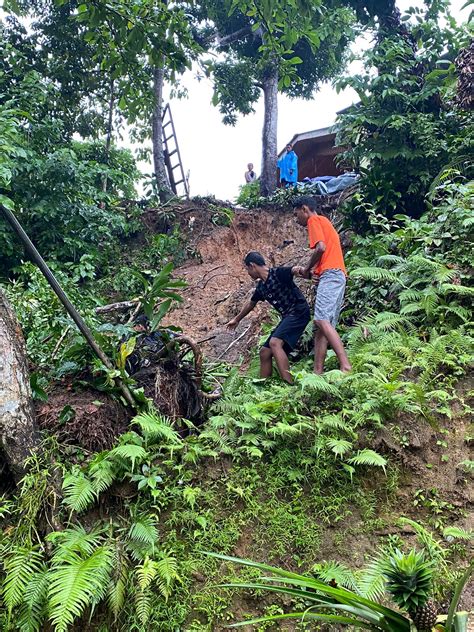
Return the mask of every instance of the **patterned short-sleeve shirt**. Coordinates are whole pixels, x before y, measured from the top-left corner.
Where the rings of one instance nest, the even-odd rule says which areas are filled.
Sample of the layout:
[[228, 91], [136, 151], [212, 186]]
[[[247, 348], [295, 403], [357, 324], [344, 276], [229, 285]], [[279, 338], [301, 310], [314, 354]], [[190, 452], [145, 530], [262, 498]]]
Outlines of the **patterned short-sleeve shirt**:
[[267, 279], [264, 281], [260, 280], [251, 299], [252, 302], [267, 301], [283, 316], [290, 314], [305, 308], [309, 309], [309, 306], [301, 291], [293, 281], [292, 267], [278, 267], [270, 269]]

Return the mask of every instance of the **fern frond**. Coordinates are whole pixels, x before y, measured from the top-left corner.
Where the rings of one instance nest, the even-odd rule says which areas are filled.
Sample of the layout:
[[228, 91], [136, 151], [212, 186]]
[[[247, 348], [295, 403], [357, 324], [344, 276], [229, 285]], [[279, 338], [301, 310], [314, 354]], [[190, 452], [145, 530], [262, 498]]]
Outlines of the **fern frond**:
[[384, 596], [385, 590], [385, 579], [382, 571], [386, 556], [384, 552], [381, 552], [369, 562], [367, 566], [356, 574], [356, 592], [366, 599], [375, 600], [379, 600]]
[[113, 550], [112, 573], [111, 574], [107, 597], [108, 604], [115, 618], [117, 618], [125, 602], [125, 596], [129, 573], [129, 567], [122, 543], [117, 539]]
[[377, 260], [377, 265], [379, 266], [387, 263], [392, 264], [404, 264], [406, 259], [402, 257], [397, 255], [389, 254], [388, 254], [380, 256]]
[[144, 435], [153, 440], [162, 439], [170, 443], [180, 443], [181, 441], [179, 436], [172, 426], [172, 421], [166, 417], [154, 412], [143, 412], [136, 416], [135, 416], [132, 423], [139, 425]]
[[474, 287], [471, 287], [460, 285], [445, 283], [441, 284], [441, 288], [446, 294], [450, 293], [451, 294], [456, 294], [461, 296], [465, 296], [474, 297]]
[[146, 556], [142, 563], [136, 567], [136, 573], [139, 587], [142, 592], [149, 588], [151, 584], [157, 575], [157, 563], [149, 558], [149, 556]]
[[44, 622], [47, 611], [46, 606], [49, 582], [48, 575], [48, 571], [45, 566], [40, 572], [34, 574], [29, 581], [24, 594], [23, 601], [18, 611], [17, 626], [21, 632], [39, 632]]
[[318, 579], [326, 583], [335, 582], [338, 586], [342, 586], [350, 590], [355, 590], [357, 587], [356, 578], [352, 570], [348, 567], [340, 562], [334, 561], [329, 561], [314, 565], [312, 570]]
[[181, 579], [178, 573], [178, 563], [175, 557], [168, 556], [156, 562], [156, 568], [158, 575], [158, 587], [165, 600], [167, 600], [171, 593], [171, 587], [174, 582]]
[[474, 538], [474, 531], [470, 530], [468, 531], [464, 529], [459, 527], [452, 526], [450, 527], [446, 527], [443, 531], [443, 537], [448, 538], [465, 540], [466, 541], [472, 541]]
[[133, 444], [123, 444], [125, 445], [120, 445], [112, 449], [109, 453], [111, 457], [116, 456], [131, 462], [131, 469], [133, 473], [136, 461], [142, 463], [146, 459], [148, 455], [145, 449], [141, 446]]
[[24, 601], [25, 592], [33, 576], [40, 573], [44, 570], [43, 556], [36, 547], [32, 548], [19, 546], [13, 546], [3, 561], [3, 565], [5, 576], [2, 587], [3, 599], [10, 617], [13, 609]]
[[109, 547], [101, 546], [94, 551], [91, 556], [84, 559], [77, 554], [73, 554], [59, 564], [53, 566], [48, 575], [50, 583], [49, 590], [49, 598], [50, 618], [55, 628], [55, 632], [66, 632], [77, 618], [81, 616], [87, 607], [91, 607], [103, 597], [107, 589], [112, 560], [112, 552]]
[[98, 528], [88, 532], [80, 525], [61, 531], [52, 532], [46, 537], [47, 541], [53, 543], [55, 547], [53, 559], [54, 563], [58, 563], [59, 561], [66, 560], [73, 554], [77, 554], [81, 556], [86, 556], [91, 555], [94, 550], [99, 546], [102, 541], [102, 536], [103, 530]]
[[347, 460], [349, 463], [357, 465], [365, 465], [381, 467], [384, 471], [387, 464], [386, 459], [373, 450], [365, 449], [360, 451], [353, 457]]
[[116, 473], [116, 469], [113, 463], [108, 458], [108, 452], [98, 454], [89, 465], [88, 472], [92, 480], [94, 489], [97, 494], [101, 493], [111, 486], [115, 479]]
[[351, 431], [351, 429], [341, 416], [336, 414], [331, 414], [333, 415], [328, 415], [324, 416], [321, 420], [318, 420], [318, 429], [328, 428], [332, 429], [336, 429], [347, 430]]
[[352, 443], [346, 440], [342, 439], [335, 439], [331, 438], [326, 440], [326, 444], [336, 456], [342, 456], [348, 452], [352, 447]]
[[355, 278], [359, 277], [364, 279], [376, 281], [380, 281], [399, 282], [399, 273], [384, 268], [378, 267], [372, 267], [368, 266], [366, 267], [361, 267], [356, 269], [351, 272], [351, 277]]
[[405, 315], [415, 314], [420, 312], [423, 311], [423, 307], [424, 306], [419, 303], [410, 303], [403, 305], [400, 310], [400, 314]]
[[136, 542], [147, 545], [152, 551], [158, 540], [158, 531], [156, 525], [156, 518], [151, 514], [145, 514], [136, 519], [131, 526], [128, 535], [130, 539]]
[[71, 510], [79, 513], [93, 505], [97, 498], [97, 492], [91, 480], [78, 470], [74, 469], [70, 474], [66, 475], [63, 482], [64, 500], [64, 504]]
[[300, 372], [296, 376], [300, 384], [302, 393], [306, 389], [319, 392], [325, 394], [331, 395], [335, 397], [340, 397], [340, 390], [335, 385], [330, 383], [323, 377], [314, 373]]

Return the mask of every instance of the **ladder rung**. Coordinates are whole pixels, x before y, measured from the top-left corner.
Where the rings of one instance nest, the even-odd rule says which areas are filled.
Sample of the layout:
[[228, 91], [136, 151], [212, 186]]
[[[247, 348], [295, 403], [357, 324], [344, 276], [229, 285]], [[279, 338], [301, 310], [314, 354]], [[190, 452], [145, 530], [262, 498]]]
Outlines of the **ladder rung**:
[[165, 137], [164, 142], [166, 142], [172, 138], [173, 138], [174, 135], [173, 134], [167, 137]]
[[170, 157], [179, 151], [176, 149], [175, 149], [169, 153], [168, 154], [169, 158]]
[[163, 128], [168, 127], [166, 126], [171, 125], [171, 121], [169, 121], [163, 124]]
[[175, 181], [175, 185], [177, 185], [184, 182], [184, 180], [182, 179], [178, 181]]

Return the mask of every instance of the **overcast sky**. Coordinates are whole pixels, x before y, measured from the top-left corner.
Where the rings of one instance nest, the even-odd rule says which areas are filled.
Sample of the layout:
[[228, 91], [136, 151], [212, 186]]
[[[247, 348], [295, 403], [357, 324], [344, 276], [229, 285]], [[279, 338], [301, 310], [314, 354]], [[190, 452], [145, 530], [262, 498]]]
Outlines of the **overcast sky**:
[[[187, 72], [183, 81], [189, 92], [189, 98], [181, 100], [172, 99], [171, 106], [185, 171], [189, 170], [191, 195], [201, 195], [214, 194], [217, 198], [233, 200], [237, 194], [248, 162], [254, 162], [256, 171], [260, 174], [261, 150], [261, 130], [263, 122], [263, 105], [262, 100], [257, 104], [255, 113], [239, 119], [235, 127], [223, 126], [218, 109], [211, 104], [212, 88], [209, 80], [196, 81], [195, 73]], [[294, 134], [328, 126], [334, 122], [337, 111], [348, 106], [357, 99], [352, 89], [337, 94], [329, 85], [323, 85], [312, 101], [294, 100], [279, 96], [278, 143], [279, 151]], [[451, 0], [452, 13], [458, 20], [467, 19], [469, 10], [460, 11], [466, 0]], [[412, 0], [398, 0], [397, 4], [402, 10], [419, 3]], [[142, 170], [151, 172], [150, 166], [141, 165]], [[357, 66], [353, 66], [350, 73], [357, 73]]]

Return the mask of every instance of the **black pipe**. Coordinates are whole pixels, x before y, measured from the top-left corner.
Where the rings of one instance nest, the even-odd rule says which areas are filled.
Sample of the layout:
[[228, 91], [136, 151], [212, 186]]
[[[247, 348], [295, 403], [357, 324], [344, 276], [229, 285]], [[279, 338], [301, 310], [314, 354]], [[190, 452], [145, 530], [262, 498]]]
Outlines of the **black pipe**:
[[[11, 210], [0, 204], [0, 208], [8, 222], [23, 244], [27, 253], [38, 266], [48, 282], [88, 343], [98, 357], [108, 369], [114, 369], [113, 364], [94, 339], [92, 333], [63, 290], [52, 272], [24, 230]], [[123, 382], [120, 378], [117, 378], [117, 382], [128, 404], [133, 407], [136, 407], [136, 403], [129, 388]]]

